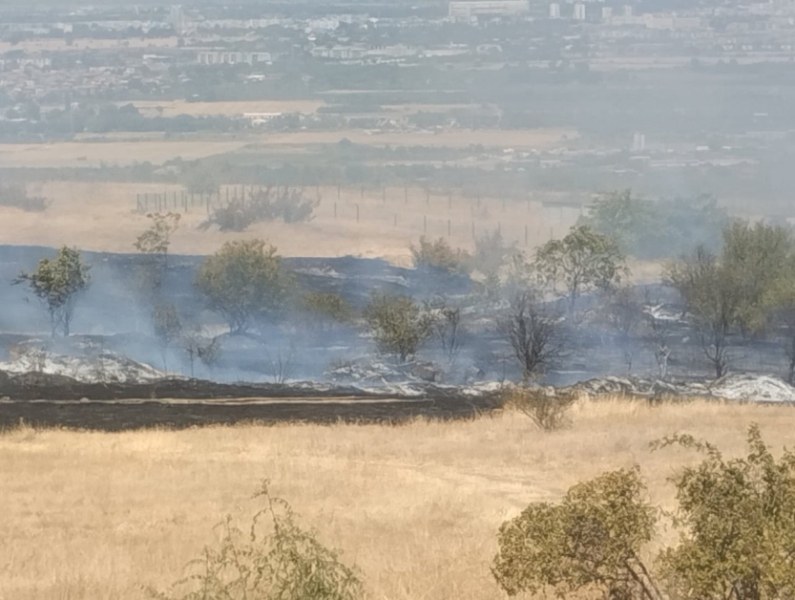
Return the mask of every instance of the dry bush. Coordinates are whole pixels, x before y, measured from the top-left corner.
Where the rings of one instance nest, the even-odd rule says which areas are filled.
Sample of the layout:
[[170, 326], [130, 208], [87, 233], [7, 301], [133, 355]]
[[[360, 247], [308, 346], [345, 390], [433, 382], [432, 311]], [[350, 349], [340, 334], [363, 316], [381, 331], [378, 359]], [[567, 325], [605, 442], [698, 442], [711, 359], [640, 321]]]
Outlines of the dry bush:
[[542, 389], [523, 386], [507, 388], [503, 393], [503, 407], [518, 411], [529, 417], [539, 428], [545, 431], [555, 431], [568, 426], [571, 422], [568, 411], [577, 398], [572, 394], [557, 394], [548, 392]]
[[5, 206], [20, 209], [27, 212], [41, 212], [46, 210], [49, 206], [49, 202], [45, 197], [29, 196], [26, 190], [23, 186], [11, 185], [0, 185], [0, 206]]
[[250, 598], [265, 600], [356, 600], [362, 597], [362, 586], [356, 572], [341, 562], [337, 553], [325, 547], [318, 541], [314, 532], [302, 529], [295, 521], [295, 515], [286, 500], [272, 496], [265, 481], [255, 498], [262, 499], [264, 507], [254, 515], [251, 525], [245, 532], [234, 525], [230, 516], [217, 527], [222, 531], [219, 548], [205, 548], [203, 556], [189, 563], [190, 574], [175, 584], [169, 594], [151, 591], [152, 596], [160, 600], [243, 600]]
[[246, 230], [250, 225], [261, 222], [281, 220], [287, 223], [307, 222], [313, 218], [315, 209], [318, 205], [318, 200], [307, 198], [302, 188], [286, 187], [270, 187], [250, 192], [248, 197], [230, 199], [223, 205], [215, 209], [208, 219], [200, 225], [200, 229], [206, 230], [213, 226], [217, 226], [220, 231], [230, 231], [241, 232]]

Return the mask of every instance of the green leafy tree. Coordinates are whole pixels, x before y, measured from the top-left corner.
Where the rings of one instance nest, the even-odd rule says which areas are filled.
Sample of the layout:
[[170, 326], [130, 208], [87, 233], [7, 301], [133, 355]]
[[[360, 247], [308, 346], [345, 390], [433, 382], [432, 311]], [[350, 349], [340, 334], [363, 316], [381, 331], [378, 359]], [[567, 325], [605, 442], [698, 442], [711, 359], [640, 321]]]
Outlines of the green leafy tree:
[[300, 526], [289, 504], [285, 500], [272, 496], [266, 482], [256, 497], [264, 501], [264, 508], [254, 515], [251, 526], [245, 531], [235, 526], [229, 517], [219, 526], [221, 537], [219, 547], [205, 549], [202, 557], [189, 563], [187, 576], [174, 584], [168, 594], [150, 590], [151, 595], [160, 600], [358, 600], [363, 597], [362, 585], [357, 572], [343, 563], [338, 553], [321, 544], [315, 533]]
[[765, 301], [771, 290], [777, 285], [777, 281], [786, 275], [793, 249], [792, 237], [789, 229], [783, 227], [761, 223], [752, 225], [745, 221], [735, 220], [724, 232], [724, 243], [721, 260], [727, 270], [731, 272], [740, 298], [737, 318], [740, 329], [745, 332], [762, 329], [766, 324], [770, 308]]
[[372, 332], [380, 353], [396, 355], [402, 363], [414, 356], [422, 344], [432, 334], [433, 320], [431, 315], [418, 304], [408, 297], [383, 294], [376, 294], [365, 309], [365, 318]]
[[731, 330], [738, 322], [742, 306], [742, 295], [740, 283], [736, 280], [738, 274], [719, 261], [717, 257], [703, 248], [699, 248], [691, 255], [683, 258], [668, 267], [666, 273], [666, 282], [679, 291], [692, 318], [693, 325], [699, 337], [704, 354], [713, 366], [716, 378], [722, 377], [727, 371], [730, 361], [729, 346]]
[[791, 385], [795, 385], [795, 256], [789, 259], [783, 274], [766, 290], [763, 301], [766, 310], [768, 326], [779, 334], [783, 340], [782, 346], [788, 361], [787, 379]]
[[494, 561], [492, 572], [500, 586], [511, 596], [524, 592], [537, 594], [549, 590], [563, 598], [578, 592], [602, 594], [604, 598], [627, 600], [634, 598], [657, 599], [659, 594], [641, 557], [642, 548], [653, 538], [656, 511], [645, 500], [645, 488], [636, 469], [605, 473], [593, 480], [573, 486], [558, 505], [540, 501], [531, 504], [517, 517], [500, 526], [498, 537], [499, 551]]
[[59, 331], [65, 336], [69, 336], [71, 323], [77, 299], [90, 283], [90, 267], [84, 263], [79, 250], [63, 246], [53, 259], [46, 258], [39, 261], [37, 268], [31, 273], [22, 272], [14, 283], [26, 283], [34, 294], [47, 306], [53, 338]]
[[700, 247], [693, 253], [668, 266], [665, 280], [680, 292], [698, 332], [705, 354], [714, 367], [716, 377], [722, 377], [726, 372], [730, 362], [729, 349], [730, 336], [735, 329], [746, 333], [765, 329], [777, 301], [787, 305], [781, 281], [787, 274], [793, 247], [789, 231], [779, 227], [737, 221], [725, 230], [723, 252], [717, 256]]
[[418, 246], [411, 245], [410, 249], [412, 255], [414, 267], [418, 269], [428, 269], [446, 273], [467, 275], [471, 269], [471, 256], [462, 249], [453, 249], [447, 241], [441, 237], [435, 240], [430, 240], [423, 236], [419, 240]]
[[209, 306], [225, 318], [232, 333], [245, 333], [255, 320], [275, 313], [283, 308], [291, 286], [291, 279], [284, 271], [276, 248], [261, 240], [227, 242], [218, 252], [204, 260], [197, 274], [196, 285], [208, 300]]
[[595, 232], [588, 226], [576, 226], [562, 239], [549, 241], [537, 250], [533, 267], [543, 283], [566, 299], [569, 314], [573, 314], [579, 297], [586, 292], [596, 290], [605, 290], [614, 285], [618, 284], [627, 273], [623, 255], [617, 243], [612, 238]]
[[758, 426], [752, 425], [748, 431], [748, 456], [726, 460], [715, 446], [686, 435], [675, 435], [655, 444], [656, 448], [676, 445], [697, 451], [705, 457], [698, 465], [685, 468], [672, 479], [677, 489], [678, 510], [676, 522], [684, 530], [678, 545], [663, 552], [660, 559], [662, 573], [676, 597], [685, 600], [780, 600], [795, 598], [795, 453], [787, 450], [778, 461], [764, 443]]
[[692, 250], [700, 244], [712, 252], [720, 251], [721, 235], [729, 220], [725, 210], [718, 207], [715, 199], [707, 195], [669, 200], [652, 201], [633, 196], [630, 189], [606, 194], [593, 201], [577, 224], [590, 226], [595, 231], [615, 239], [625, 253], [641, 258], [652, 259], [672, 257]]

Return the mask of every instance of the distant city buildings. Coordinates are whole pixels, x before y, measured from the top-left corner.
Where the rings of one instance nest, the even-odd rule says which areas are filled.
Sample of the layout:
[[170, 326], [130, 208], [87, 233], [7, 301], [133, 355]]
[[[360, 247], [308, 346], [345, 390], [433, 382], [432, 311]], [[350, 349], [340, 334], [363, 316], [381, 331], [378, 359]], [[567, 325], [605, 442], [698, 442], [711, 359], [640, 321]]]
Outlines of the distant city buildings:
[[586, 21], [586, 4], [579, 3], [574, 5], [574, 9], [573, 16], [574, 20], [581, 21]]
[[199, 51], [197, 58], [197, 63], [204, 65], [227, 65], [246, 64], [250, 65], [271, 62], [271, 54], [266, 52], [247, 52], [220, 50], [210, 50], [208, 51]]
[[549, 19], [561, 19], [561, 9], [559, 3], [551, 3], [549, 7]]
[[529, 12], [529, 4], [528, 0], [452, 0], [449, 4], [449, 17], [456, 19], [469, 19], [480, 16], [512, 16], [525, 14]]

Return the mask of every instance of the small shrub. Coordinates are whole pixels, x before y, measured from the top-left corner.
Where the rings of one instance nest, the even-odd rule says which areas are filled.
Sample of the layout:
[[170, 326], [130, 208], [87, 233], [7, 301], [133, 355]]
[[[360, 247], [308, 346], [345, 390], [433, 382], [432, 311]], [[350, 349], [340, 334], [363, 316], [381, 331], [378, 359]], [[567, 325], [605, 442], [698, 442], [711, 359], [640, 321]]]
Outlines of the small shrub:
[[318, 541], [315, 533], [301, 528], [295, 521], [295, 516], [290, 506], [285, 500], [272, 496], [265, 482], [255, 497], [263, 500], [264, 506], [254, 517], [247, 532], [235, 526], [229, 517], [217, 526], [222, 535], [218, 548], [205, 548], [203, 556], [189, 563], [187, 576], [175, 583], [169, 593], [158, 592], [150, 589], [151, 596], [160, 600], [242, 600], [246, 599], [269, 600], [357, 600], [362, 598], [362, 585], [356, 572], [341, 562], [338, 553], [327, 548]]
[[310, 292], [303, 299], [303, 306], [305, 310], [314, 315], [323, 323], [348, 323], [353, 320], [354, 313], [352, 308], [348, 302], [340, 295], [332, 292]]
[[432, 332], [432, 319], [428, 312], [408, 297], [381, 294], [373, 297], [365, 312], [365, 317], [375, 339], [379, 351], [385, 354], [394, 354], [403, 362], [414, 356], [419, 348]]
[[471, 256], [462, 249], [453, 249], [445, 239], [440, 237], [436, 240], [429, 240], [424, 236], [420, 238], [418, 246], [411, 245], [410, 249], [412, 254], [414, 267], [418, 269], [429, 269], [446, 273], [467, 275], [471, 270]]
[[279, 220], [289, 223], [293, 223], [310, 221], [314, 215], [314, 211], [318, 204], [318, 200], [305, 197], [303, 189], [285, 187], [281, 188], [269, 187], [268, 188], [252, 192], [246, 197], [232, 199], [214, 210], [207, 220], [200, 225], [200, 229], [206, 230], [213, 226], [217, 226], [220, 231], [230, 231], [241, 232], [246, 230], [250, 225], [260, 222]]
[[508, 388], [503, 393], [503, 406], [509, 409], [516, 410], [527, 416], [541, 429], [545, 431], [553, 431], [561, 429], [569, 425], [570, 421], [568, 413], [571, 406], [576, 400], [575, 396], [570, 394], [553, 394], [547, 393], [543, 390], [522, 386], [513, 388]]
[[12, 185], [0, 185], [0, 206], [16, 208], [28, 212], [41, 212], [45, 210], [49, 207], [49, 202], [45, 197], [29, 196], [26, 189], [22, 186]]

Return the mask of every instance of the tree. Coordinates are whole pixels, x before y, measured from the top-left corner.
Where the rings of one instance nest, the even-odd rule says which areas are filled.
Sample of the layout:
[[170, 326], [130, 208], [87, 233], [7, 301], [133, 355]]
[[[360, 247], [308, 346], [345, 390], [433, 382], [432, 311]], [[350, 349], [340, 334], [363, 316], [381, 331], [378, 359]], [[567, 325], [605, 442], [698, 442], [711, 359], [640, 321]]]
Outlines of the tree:
[[172, 235], [178, 229], [181, 215], [177, 213], [170, 212], [168, 213], [152, 213], [145, 215], [151, 222], [149, 228], [137, 237], [134, 246], [141, 253], [158, 257], [165, 264], [167, 264], [167, 257]]
[[77, 299], [90, 283], [90, 267], [84, 263], [78, 249], [63, 246], [53, 259], [42, 259], [33, 273], [21, 273], [14, 283], [27, 283], [31, 290], [46, 306], [50, 316], [51, 332], [53, 337], [60, 331], [67, 338], [70, 333], [70, 327]]
[[691, 316], [705, 355], [712, 364], [717, 378], [722, 377], [726, 372], [730, 361], [729, 348], [729, 337], [733, 326], [737, 323], [741, 305], [740, 285], [736, 280], [736, 273], [719, 262], [716, 256], [708, 252], [703, 248], [699, 248], [692, 254], [667, 267], [666, 278], [667, 283], [679, 291]]
[[542, 371], [559, 352], [557, 333], [557, 320], [542, 311], [531, 293], [525, 292], [519, 294], [513, 299], [507, 316], [497, 323], [500, 331], [510, 344], [514, 354], [521, 367], [524, 379], [529, 380]]
[[511, 244], [506, 243], [500, 229], [496, 229], [491, 232], [487, 232], [475, 240], [475, 249], [472, 259], [472, 268], [484, 277], [484, 287], [487, 295], [493, 296], [500, 290], [503, 267], [508, 263], [510, 258], [516, 254], [516, 248]]
[[414, 267], [418, 269], [427, 269], [449, 274], [467, 275], [471, 269], [471, 258], [468, 253], [460, 249], [453, 249], [445, 239], [440, 237], [436, 240], [430, 240], [422, 235], [417, 246], [411, 245], [410, 250], [412, 255]]
[[414, 356], [421, 345], [432, 332], [432, 317], [409, 297], [383, 294], [376, 294], [365, 309], [365, 318], [373, 334], [379, 351], [386, 354], [394, 354], [403, 362]]
[[764, 300], [786, 273], [793, 250], [792, 238], [789, 230], [782, 227], [760, 223], [752, 225], [744, 221], [736, 220], [724, 232], [724, 244], [721, 260], [725, 268], [731, 272], [739, 297], [739, 304], [737, 317], [738, 325], [744, 333], [762, 329], [766, 324], [770, 308]]
[[642, 548], [652, 539], [655, 522], [655, 511], [644, 498], [645, 489], [637, 469], [623, 469], [604, 474], [590, 481], [573, 486], [558, 505], [545, 502], [532, 503], [516, 518], [506, 522], [500, 527], [498, 538], [499, 551], [494, 561], [492, 572], [500, 586], [511, 596], [524, 592], [536, 594], [548, 589], [564, 598], [576, 592], [599, 592], [611, 600], [628, 600], [634, 598], [654, 600], [660, 596], [641, 557]]
[[183, 325], [176, 307], [173, 303], [167, 302], [157, 304], [154, 308], [152, 316], [154, 332], [157, 339], [161, 347], [164, 369], [168, 370], [167, 357], [169, 347], [176, 341], [180, 339], [183, 329]]
[[620, 282], [627, 272], [624, 262], [624, 257], [617, 244], [613, 239], [595, 232], [587, 226], [575, 226], [562, 240], [551, 240], [537, 250], [533, 266], [543, 283], [562, 295], [566, 299], [569, 315], [574, 314], [576, 303], [582, 293], [597, 289], [604, 290]]
[[256, 240], [226, 242], [218, 252], [206, 259], [199, 269], [196, 280], [196, 286], [206, 297], [210, 308], [220, 313], [226, 320], [232, 333], [245, 333], [255, 320], [274, 313], [282, 308], [287, 297], [291, 282], [289, 277], [284, 271], [276, 248], [261, 240]]
[[699, 244], [713, 252], [719, 251], [721, 244], [721, 234], [728, 222], [726, 211], [718, 207], [715, 199], [707, 195], [669, 200], [652, 201], [633, 196], [630, 189], [603, 195], [592, 202], [584, 216], [579, 219], [578, 224], [590, 226], [595, 231], [613, 238], [627, 254], [641, 258], [652, 259], [675, 256], [692, 250]]
[[787, 380], [791, 385], [795, 385], [795, 256], [789, 259], [784, 274], [772, 285], [765, 292], [763, 301], [769, 323], [783, 338], [783, 349], [788, 361], [788, 367]]
[[752, 226], [745, 222], [735, 221], [724, 232], [724, 246], [721, 255], [717, 256], [700, 247], [693, 253], [668, 266], [666, 281], [679, 291], [692, 317], [706, 355], [715, 368], [716, 378], [725, 375], [730, 359], [728, 349], [729, 337], [735, 328], [746, 334], [764, 329], [775, 310], [775, 303], [780, 301], [786, 306], [785, 289], [781, 282], [787, 274], [793, 250], [792, 240], [789, 231], [783, 228], [759, 223]]
[[461, 349], [464, 330], [462, 323], [462, 312], [460, 307], [450, 305], [442, 298], [438, 298], [426, 303], [425, 308], [431, 319], [433, 332], [448, 360], [452, 363]]
[[676, 522], [683, 530], [679, 545], [662, 552], [660, 559], [661, 571], [677, 598], [688, 600], [781, 600], [795, 597], [795, 453], [788, 451], [777, 461], [763, 441], [758, 426], [753, 425], [747, 430], [748, 456], [726, 460], [716, 447], [687, 435], [675, 435], [654, 444], [655, 448], [677, 445], [697, 451], [704, 457], [701, 463], [684, 469], [673, 477], [679, 507]]
[[153, 213], [145, 215], [151, 222], [149, 227], [137, 237], [134, 246], [137, 250], [149, 258], [142, 272], [141, 283], [142, 288], [148, 292], [150, 296], [156, 294], [161, 288], [165, 272], [168, 266], [168, 252], [171, 241], [171, 235], [178, 229], [181, 215], [177, 213], [170, 212], [165, 214]]

